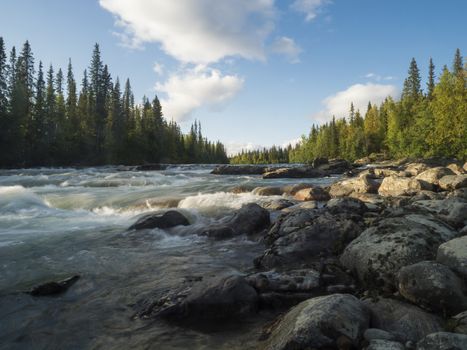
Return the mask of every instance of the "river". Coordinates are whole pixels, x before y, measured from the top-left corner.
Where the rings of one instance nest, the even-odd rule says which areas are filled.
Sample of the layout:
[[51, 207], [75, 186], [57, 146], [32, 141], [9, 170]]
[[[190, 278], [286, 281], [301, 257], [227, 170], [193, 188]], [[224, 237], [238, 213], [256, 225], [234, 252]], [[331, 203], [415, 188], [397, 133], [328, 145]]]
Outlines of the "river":
[[[135, 303], [146, 296], [175, 287], [185, 279], [199, 276], [204, 277], [224, 273], [244, 273], [252, 270], [252, 261], [263, 249], [261, 244], [242, 237], [224, 241], [215, 241], [189, 234], [189, 228], [169, 233], [158, 229], [133, 232], [126, 230], [143, 213], [177, 208], [195, 225], [203, 225], [223, 217], [249, 202], [261, 203], [275, 197], [256, 196], [250, 193], [236, 194], [229, 192], [235, 186], [272, 186], [298, 183], [297, 179], [264, 180], [257, 176], [218, 176], [209, 174], [214, 166], [202, 165], [171, 166], [165, 171], [122, 171], [120, 167], [18, 169], [0, 171], [0, 349], [254, 349], [260, 330], [260, 325], [269, 315], [262, 315], [239, 324], [225, 325], [219, 329], [191, 329], [157, 320], [136, 320], [132, 318]], [[63, 278], [75, 274], [82, 276], [65, 294], [55, 297], [33, 297], [23, 292], [40, 283]], [[305, 180], [310, 183], [329, 184], [334, 178]]]

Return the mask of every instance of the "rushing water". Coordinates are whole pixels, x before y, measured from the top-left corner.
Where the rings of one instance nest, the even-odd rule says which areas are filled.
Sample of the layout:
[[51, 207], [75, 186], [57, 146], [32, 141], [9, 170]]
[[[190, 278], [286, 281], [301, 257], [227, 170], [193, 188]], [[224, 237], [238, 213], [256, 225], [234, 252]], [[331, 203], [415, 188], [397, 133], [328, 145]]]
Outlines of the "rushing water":
[[[132, 320], [134, 303], [150, 293], [177, 287], [186, 277], [215, 275], [222, 273], [243, 273], [252, 269], [252, 259], [261, 252], [263, 246], [242, 236], [222, 242], [215, 242], [190, 234], [186, 231], [170, 234], [159, 229], [137, 232], [127, 232], [126, 228], [141, 214], [176, 207], [186, 215], [194, 225], [200, 225], [219, 219], [246, 203], [268, 201], [272, 197], [259, 197], [250, 193], [234, 194], [228, 191], [239, 185], [256, 186], [294, 184], [298, 180], [263, 180], [258, 176], [217, 176], [208, 174], [213, 166], [173, 166], [164, 171], [121, 171], [116, 167], [106, 167], [79, 169], [25, 169], [0, 171], [0, 349], [242, 349], [253, 348], [259, 333], [258, 318], [217, 329], [189, 329], [159, 321]], [[33, 297], [23, 292], [40, 283], [62, 278], [79, 273], [81, 278], [66, 294], [56, 297]], [[314, 183], [328, 183], [333, 180], [328, 178], [308, 181]]]

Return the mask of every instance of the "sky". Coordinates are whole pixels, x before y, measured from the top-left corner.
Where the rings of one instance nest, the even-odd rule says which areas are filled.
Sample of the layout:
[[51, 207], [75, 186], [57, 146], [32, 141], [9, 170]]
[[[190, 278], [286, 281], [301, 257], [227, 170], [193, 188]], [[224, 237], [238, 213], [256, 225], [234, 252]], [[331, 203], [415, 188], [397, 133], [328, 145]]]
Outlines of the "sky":
[[68, 59], [72, 59], [76, 78], [80, 80], [89, 63], [94, 43], [99, 43], [104, 63], [108, 64], [113, 77], [130, 78], [135, 97], [139, 100], [145, 95], [151, 98], [156, 94], [161, 100], [165, 117], [178, 121], [185, 132], [196, 118], [201, 122], [204, 135], [210, 139], [223, 141], [231, 154], [244, 149], [292, 143], [309, 132], [311, 125], [325, 122], [334, 116], [345, 117], [351, 102], [364, 112], [368, 102], [379, 103], [388, 95], [398, 98], [412, 56], [416, 59], [425, 82], [430, 56], [434, 61], [438, 75], [444, 64], [450, 65], [456, 48], [460, 48], [465, 57], [467, 50], [467, 0], [189, 0], [0, 0], [0, 35], [4, 38], [8, 51], [12, 46], [21, 47], [25, 40], [30, 40], [37, 64], [40, 59], [45, 65], [66, 68]]

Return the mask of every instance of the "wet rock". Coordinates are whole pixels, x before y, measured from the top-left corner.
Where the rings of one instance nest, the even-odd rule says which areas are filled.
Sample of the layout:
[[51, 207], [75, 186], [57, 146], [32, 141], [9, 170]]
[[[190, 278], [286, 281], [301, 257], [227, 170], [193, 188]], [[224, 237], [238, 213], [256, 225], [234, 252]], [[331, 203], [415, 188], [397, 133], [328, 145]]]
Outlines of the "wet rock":
[[253, 165], [221, 165], [212, 170], [211, 174], [220, 175], [262, 175], [266, 171], [267, 167], [263, 166]]
[[288, 312], [272, 330], [266, 342], [262, 344], [261, 348], [271, 350], [304, 349], [311, 348], [315, 349], [336, 348], [345, 342], [349, 347], [358, 345], [363, 333], [369, 324], [369, 314], [367, 309], [358, 299], [351, 295], [347, 294], [335, 294], [331, 295], [309, 299], [297, 305]]
[[323, 255], [339, 254], [349, 241], [356, 238], [363, 228], [360, 215], [350, 215], [346, 213], [336, 214], [332, 214], [326, 209], [320, 209], [316, 210], [297, 210], [287, 214], [281, 215], [265, 237], [265, 242], [269, 245], [263, 254], [255, 260], [256, 267], [271, 268], [282, 266], [286, 266], [290, 267], [308, 263], [318, 258]]
[[377, 193], [380, 183], [376, 180], [369, 174], [363, 174], [355, 178], [348, 179], [341, 181], [335, 183], [330, 186], [329, 194], [333, 197], [339, 197], [348, 196], [354, 193]]
[[282, 209], [282, 212], [287, 213], [302, 209], [316, 209], [319, 207], [317, 202], [315, 201], [307, 201], [305, 202], [299, 203], [289, 207]]
[[254, 288], [246, 282], [245, 278], [241, 276], [221, 276], [212, 278], [187, 286], [183, 286], [178, 289], [171, 291], [154, 301], [142, 301], [137, 316], [141, 318], [166, 318], [188, 322], [199, 321], [218, 321], [234, 319], [256, 312], [258, 305], [258, 296]]
[[160, 213], [154, 214], [148, 214], [138, 219], [136, 223], [129, 227], [129, 231], [130, 230], [153, 229], [154, 228], [166, 229], [181, 225], [186, 226], [190, 224], [187, 218], [182, 214], [177, 211], [171, 210], [161, 214]]
[[272, 169], [264, 173], [263, 176], [264, 179], [281, 178], [309, 178], [324, 177], [325, 173], [310, 166], [306, 167], [294, 167], [282, 168]]
[[370, 289], [381, 289], [392, 292], [396, 289], [395, 276], [402, 267], [426, 260], [433, 260], [439, 245], [455, 237], [458, 233], [450, 227], [429, 214], [412, 213], [401, 209], [390, 216], [381, 220], [366, 230], [346, 247], [340, 259], [343, 266], [354, 272], [360, 281]]
[[456, 333], [466, 334], [467, 336], [467, 311], [464, 311], [454, 316], [449, 320], [449, 324], [452, 331]]
[[446, 313], [451, 315], [467, 309], [467, 297], [465, 294], [465, 286], [462, 280], [458, 277], [447, 267], [433, 261], [423, 261], [412, 265], [401, 268], [398, 275], [398, 286], [400, 294], [408, 300], [422, 307], [433, 311]]
[[364, 336], [365, 340], [369, 341], [376, 340], [387, 340], [391, 341], [395, 340], [395, 339], [394, 335], [388, 332], [381, 329], [373, 328], [369, 328], [364, 332]]
[[384, 178], [377, 192], [382, 196], [407, 196], [412, 195], [422, 190], [431, 190], [431, 186], [421, 182], [420, 180], [410, 178], [393, 176], [388, 177]]
[[434, 315], [424, 311], [416, 306], [393, 299], [383, 298], [377, 301], [365, 300], [364, 303], [371, 311], [371, 327], [384, 330], [392, 334], [399, 341], [403, 343], [410, 341], [416, 342], [425, 336], [431, 333], [441, 331], [443, 327], [442, 319]]
[[52, 296], [61, 294], [66, 292], [73, 284], [77, 282], [80, 277], [79, 275], [75, 275], [59, 281], [53, 281], [38, 285], [33, 288], [27, 293], [33, 296]]
[[427, 335], [424, 339], [420, 340], [417, 344], [417, 350], [467, 350], [467, 335], [461, 334], [452, 333], [444, 332], [438, 332], [431, 334]]
[[219, 225], [214, 224], [203, 228], [195, 232], [199, 235], [202, 236], [206, 236], [213, 239], [218, 240], [226, 239], [231, 238], [237, 235], [236, 231], [231, 227], [224, 225], [219, 224]]
[[303, 189], [297, 192], [294, 197], [295, 200], [304, 201], [326, 201], [330, 199], [329, 193], [321, 187], [317, 186], [316, 186], [308, 188], [304, 189]]
[[247, 185], [238, 185], [240, 186], [236, 186], [229, 191], [236, 194], [251, 192], [254, 188], [253, 186]]
[[411, 204], [413, 207], [423, 209], [435, 215], [436, 217], [454, 227], [459, 228], [464, 227], [467, 223], [467, 201], [460, 198], [453, 197], [442, 200], [427, 200], [417, 201]]
[[370, 341], [369, 345], [364, 349], [369, 350], [405, 350], [405, 346], [399, 342], [387, 340], [376, 339], [371, 341]]
[[460, 175], [447, 175], [440, 178], [438, 182], [439, 187], [444, 190], [454, 190], [467, 187], [467, 174], [462, 174]]
[[280, 210], [291, 207], [291, 206], [295, 205], [295, 202], [290, 201], [286, 199], [280, 198], [281, 199], [276, 199], [266, 202], [262, 203], [262, 207], [269, 210]]
[[252, 192], [253, 194], [263, 196], [273, 196], [282, 195], [283, 192], [281, 187], [266, 186], [264, 187], [256, 187]]
[[436, 186], [439, 184], [439, 180], [443, 177], [447, 175], [455, 175], [454, 173], [451, 169], [444, 167], [434, 167], [436, 168], [431, 168], [422, 172], [418, 174], [415, 178], [416, 179], [423, 182], [423, 183], [433, 185], [431, 186]]
[[436, 260], [442, 264], [444, 264], [467, 280], [467, 236], [463, 236], [449, 241], [442, 244], [438, 248]]
[[263, 293], [272, 291], [279, 292], [309, 292], [320, 286], [320, 275], [317, 271], [309, 269], [300, 269], [298, 270], [292, 270], [284, 272], [268, 271], [253, 274], [246, 277], [247, 282], [255, 288], [259, 293]]

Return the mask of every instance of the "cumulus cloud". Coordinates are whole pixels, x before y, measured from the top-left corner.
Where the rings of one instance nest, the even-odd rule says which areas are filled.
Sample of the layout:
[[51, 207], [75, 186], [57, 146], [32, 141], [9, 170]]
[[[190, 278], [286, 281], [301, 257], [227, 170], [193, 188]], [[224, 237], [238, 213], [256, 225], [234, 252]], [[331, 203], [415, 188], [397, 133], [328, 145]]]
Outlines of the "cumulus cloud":
[[311, 117], [320, 124], [331, 120], [332, 116], [341, 117], [345, 117], [348, 115], [351, 103], [353, 103], [356, 110], [365, 111], [369, 102], [378, 104], [384, 101], [387, 96], [391, 96], [395, 97], [398, 93], [397, 87], [393, 85], [376, 84], [372, 83], [368, 83], [364, 84], [355, 84], [346, 89], [326, 98], [322, 102], [325, 108]]
[[203, 106], [221, 108], [242, 89], [244, 79], [236, 75], [224, 75], [218, 70], [199, 65], [194, 68], [186, 68], [169, 76], [169, 77], [163, 84], [156, 84], [156, 90], [165, 94], [166, 98], [161, 98], [161, 103], [165, 114], [168, 118], [172, 118], [177, 121], [183, 121], [188, 119], [195, 110]]
[[164, 65], [160, 63], [156, 62], [155, 61], [153, 68], [154, 72], [158, 75], [160, 75], [160, 76], [164, 74]]
[[286, 56], [290, 63], [296, 63], [300, 62], [299, 56], [302, 51], [302, 49], [297, 45], [293, 39], [288, 37], [283, 36], [275, 39], [272, 45], [271, 50], [272, 52]]
[[320, 11], [321, 7], [330, 2], [329, 0], [296, 0], [292, 3], [291, 8], [296, 11], [305, 14], [305, 20], [307, 21], [311, 21], [316, 18], [316, 17]]
[[273, 0], [225, 0], [221, 1], [203, 0], [178, 0], [174, 1], [160, 0], [99, 0], [100, 5], [105, 9], [115, 15], [117, 25], [123, 29], [121, 36], [125, 41], [126, 45], [136, 47], [144, 43], [159, 43], [164, 51], [169, 55], [182, 62], [200, 64], [214, 63], [228, 56], [238, 56], [248, 59], [264, 59], [264, 41], [273, 30], [276, 11]]
[[229, 156], [233, 156], [239, 153], [243, 150], [245, 151], [249, 151], [258, 150], [264, 148], [264, 146], [250, 142], [241, 143], [239, 142], [228, 142], [226, 143], [225, 143], [227, 155]]
[[293, 139], [282, 143], [281, 147], [283, 148], [287, 148], [290, 144], [293, 147], [300, 143], [302, 139], [301, 137]]

